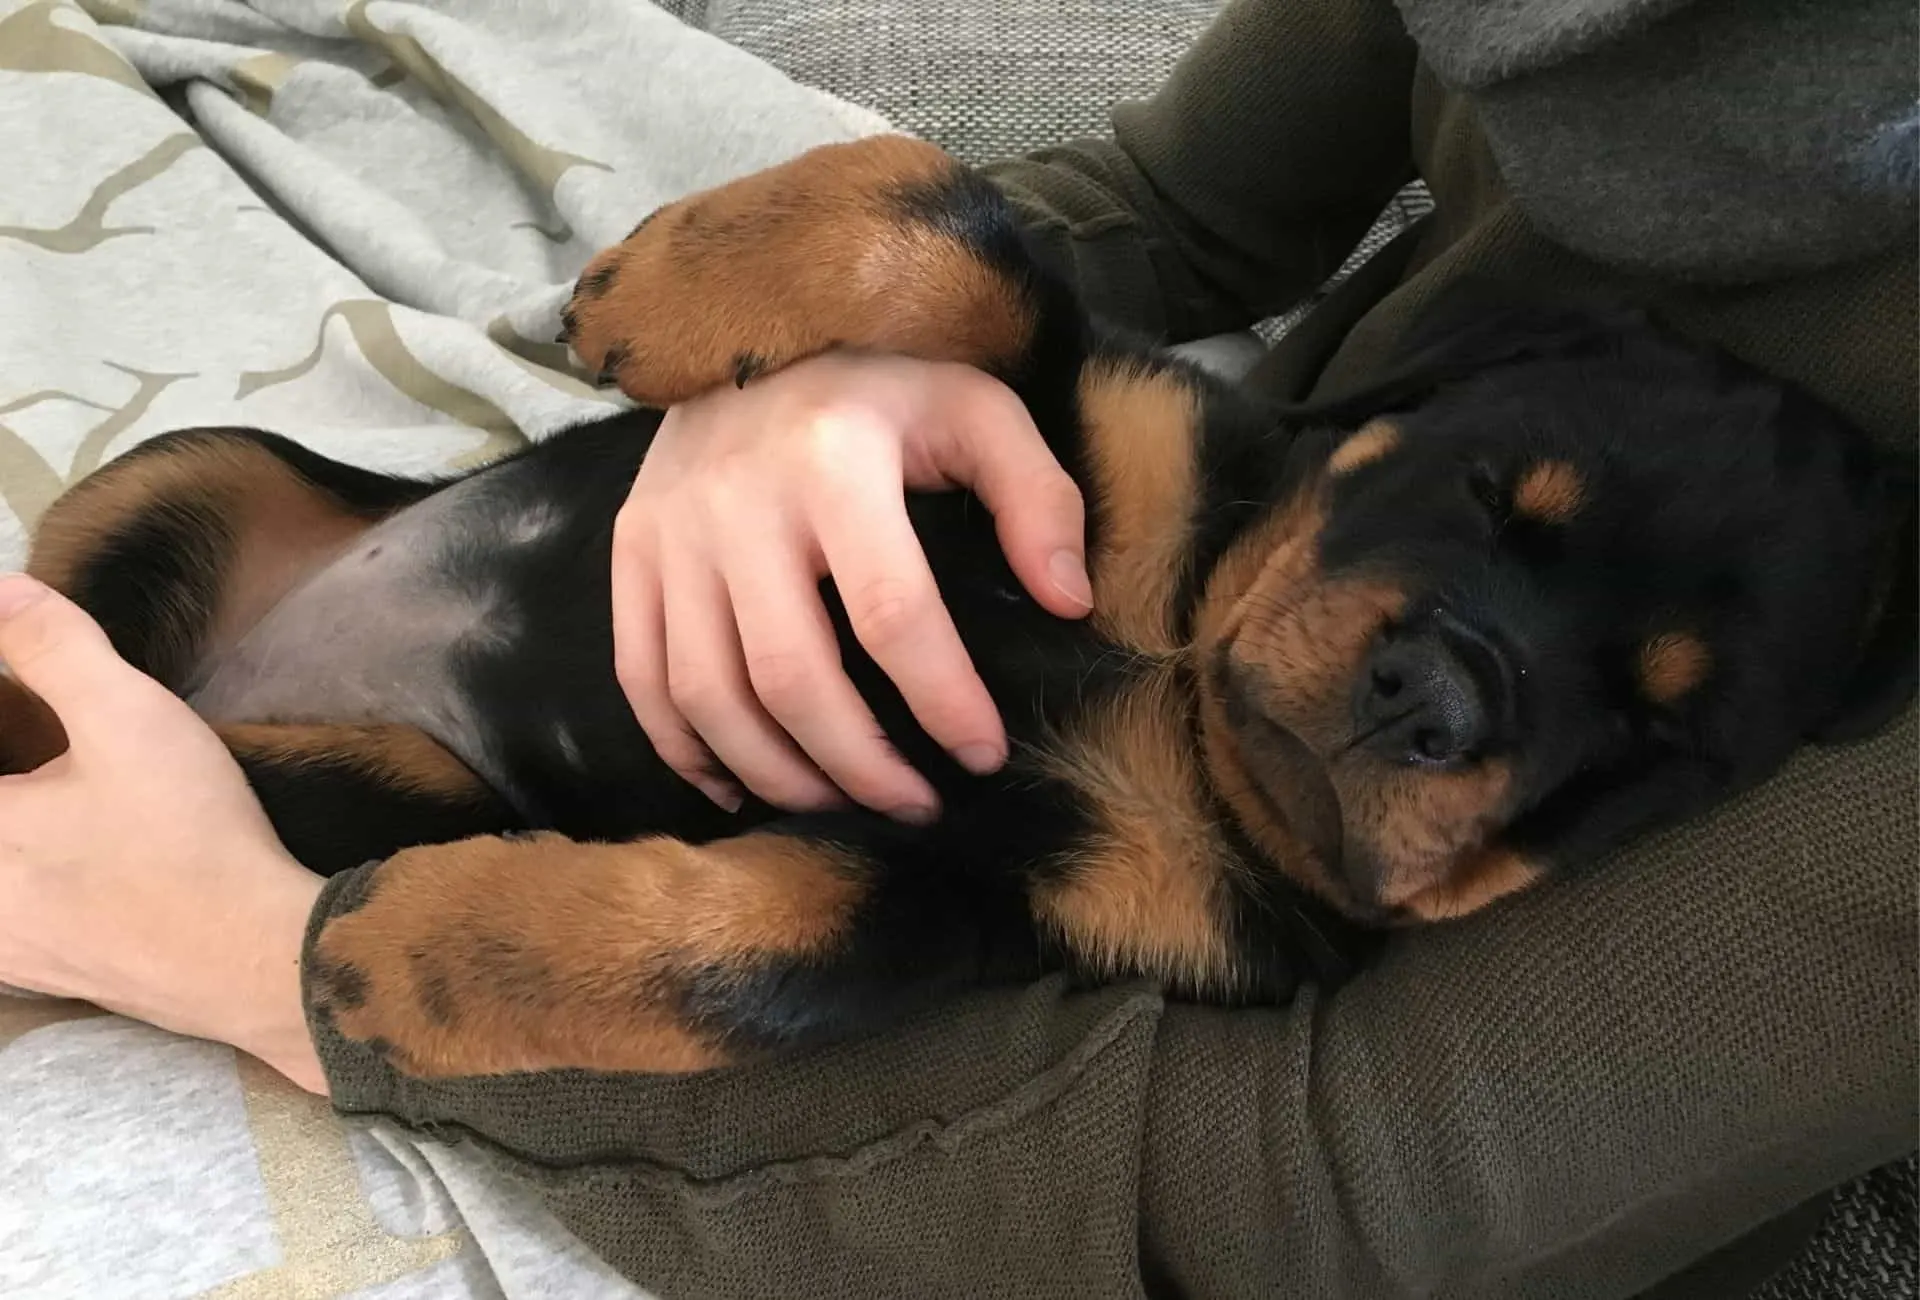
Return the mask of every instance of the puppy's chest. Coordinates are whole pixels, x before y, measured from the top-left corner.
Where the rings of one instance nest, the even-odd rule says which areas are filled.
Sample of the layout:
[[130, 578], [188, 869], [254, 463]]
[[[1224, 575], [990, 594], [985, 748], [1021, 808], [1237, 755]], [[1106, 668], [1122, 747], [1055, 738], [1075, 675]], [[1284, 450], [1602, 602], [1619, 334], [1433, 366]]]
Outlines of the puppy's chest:
[[1032, 873], [1031, 900], [1035, 915], [1085, 966], [1108, 973], [1136, 972], [1162, 976], [1183, 984], [1211, 984], [1228, 978], [1232, 964], [1229, 936], [1235, 878], [1244, 867], [1218, 811], [1196, 739], [1193, 700], [1181, 673], [1171, 665], [1150, 667], [1057, 724], [1020, 759], [1026, 769], [1063, 792], [1074, 806], [1077, 831]]
[[464, 678], [463, 667], [482, 657], [512, 655], [525, 638], [524, 595], [498, 566], [502, 556], [537, 545], [553, 530], [552, 511], [502, 501], [492, 478], [481, 476], [459, 482], [382, 522], [316, 570], [228, 650], [201, 663], [188, 691], [189, 702], [212, 722], [329, 723], [391, 722], [417, 726], [507, 793], [509, 766], [493, 741], [483, 705]]

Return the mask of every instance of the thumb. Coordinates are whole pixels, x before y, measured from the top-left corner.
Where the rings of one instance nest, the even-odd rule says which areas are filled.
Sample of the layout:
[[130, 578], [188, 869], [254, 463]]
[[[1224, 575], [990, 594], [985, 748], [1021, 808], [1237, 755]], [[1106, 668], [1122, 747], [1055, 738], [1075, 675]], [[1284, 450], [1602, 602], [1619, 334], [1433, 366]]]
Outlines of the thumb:
[[64, 596], [25, 574], [0, 574], [0, 659], [19, 681], [37, 695], [70, 725], [69, 715], [99, 708], [101, 691], [111, 686], [119, 675], [134, 672], [114, 651], [106, 635], [92, 618]]
[[1086, 567], [1085, 506], [1082, 493], [1046, 444], [1023, 403], [1008, 389], [994, 381], [975, 390], [980, 399], [961, 416], [952, 432], [952, 477], [972, 490], [994, 516], [997, 534], [1010, 566], [1033, 597], [1053, 614], [1078, 619], [1092, 609], [1093, 597]]

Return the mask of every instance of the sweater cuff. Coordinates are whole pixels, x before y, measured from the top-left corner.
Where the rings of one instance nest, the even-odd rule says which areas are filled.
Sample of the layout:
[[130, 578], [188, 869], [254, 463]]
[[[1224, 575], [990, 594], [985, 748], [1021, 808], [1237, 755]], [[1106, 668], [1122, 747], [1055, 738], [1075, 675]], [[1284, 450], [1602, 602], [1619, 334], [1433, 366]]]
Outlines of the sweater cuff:
[[380, 863], [376, 861], [331, 877], [324, 884], [311, 911], [301, 945], [301, 994], [305, 1018], [336, 1110], [346, 1114], [391, 1114], [400, 1111], [406, 1080], [367, 1045], [347, 1039], [336, 1030], [331, 1015], [316, 1004], [316, 944], [322, 928], [334, 918], [357, 910], [367, 899]]
[[1151, 235], [1119, 178], [1102, 162], [1113, 146], [1090, 141], [988, 166], [982, 170], [1005, 194], [1044, 261], [1071, 282], [1087, 310], [1096, 317], [1156, 340], [1168, 338], [1182, 309], [1170, 300], [1153, 253]]

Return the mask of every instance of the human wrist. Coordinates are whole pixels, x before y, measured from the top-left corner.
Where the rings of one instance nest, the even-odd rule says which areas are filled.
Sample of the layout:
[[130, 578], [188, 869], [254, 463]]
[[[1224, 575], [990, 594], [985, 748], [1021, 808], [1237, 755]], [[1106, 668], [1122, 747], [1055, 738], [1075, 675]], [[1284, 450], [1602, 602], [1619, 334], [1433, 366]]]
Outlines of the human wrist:
[[260, 872], [261, 887], [245, 921], [249, 936], [231, 972], [228, 994], [218, 999], [218, 1022], [209, 1033], [271, 1066], [305, 1090], [324, 1095], [328, 1087], [306, 1022], [301, 979], [303, 943], [310, 916], [324, 882], [278, 850]]

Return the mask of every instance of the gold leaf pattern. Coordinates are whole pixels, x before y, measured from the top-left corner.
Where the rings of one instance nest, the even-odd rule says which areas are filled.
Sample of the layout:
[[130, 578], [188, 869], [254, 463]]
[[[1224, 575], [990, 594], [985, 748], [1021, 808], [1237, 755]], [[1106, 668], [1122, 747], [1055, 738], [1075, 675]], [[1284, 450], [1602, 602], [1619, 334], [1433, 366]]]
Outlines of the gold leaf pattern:
[[61, 494], [65, 485], [40, 453], [8, 425], [0, 424], [0, 496], [29, 532], [46, 508]]
[[40, 390], [26, 395], [4, 405], [0, 405], [0, 415], [8, 414], [34, 406], [47, 401], [64, 400], [107, 412], [114, 408], [80, 395], [59, 390]]
[[117, 436], [142, 418], [159, 394], [177, 380], [196, 377], [193, 373], [151, 373], [107, 361], [109, 367], [137, 380], [136, 391], [106, 418], [86, 433], [76, 451], [68, 473], [68, 482], [74, 482], [97, 468], [105, 450]]
[[494, 456], [524, 445], [524, 438], [509, 416], [481, 395], [449, 382], [422, 364], [401, 338], [391, 318], [391, 303], [373, 299], [355, 299], [334, 303], [322, 315], [312, 351], [298, 362], [279, 370], [243, 373], [235, 396], [242, 399], [260, 390], [293, 381], [314, 370], [324, 353], [326, 328], [337, 317], [345, 320], [359, 351], [390, 384], [416, 402], [444, 413], [460, 423], [490, 434], [485, 447]]
[[109, 361], [104, 364], [137, 380], [135, 392], [117, 407], [61, 391], [45, 390], [27, 395], [0, 408], [2, 415], [50, 400], [67, 399], [108, 413], [82, 436], [65, 480], [52, 468], [43, 455], [10, 427], [0, 423], [0, 495], [29, 533], [47, 507], [64, 491], [68, 482], [77, 481], [97, 467], [106, 448], [119, 435], [143, 417], [159, 394], [174, 382], [194, 375], [149, 373]]
[[300, 1091], [255, 1058], [236, 1053], [236, 1069], [283, 1262], [201, 1293], [197, 1300], [325, 1300], [395, 1280], [458, 1254], [469, 1242], [463, 1228], [417, 1239], [395, 1236], [378, 1223], [365, 1194], [344, 1128], [324, 1099]]
[[605, 396], [586, 381], [586, 375], [573, 360], [566, 344], [534, 342], [519, 334], [505, 316], [497, 316], [486, 326], [486, 335], [526, 372], [570, 396], [606, 400]]
[[[154, 233], [151, 226], [106, 226], [106, 212], [114, 201], [165, 172], [177, 159], [203, 146], [201, 139], [190, 133], [177, 133], [164, 138], [145, 154], [105, 178], [94, 189], [78, 213], [64, 225], [50, 230], [0, 225], [0, 238], [14, 238], [56, 253], [73, 254], [85, 252], [108, 240], [125, 235]], [[0, 43], [5, 39], [4, 31], [0, 31]]]
[[274, 94], [281, 88], [300, 61], [288, 55], [270, 51], [248, 57], [235, 64], [229, 73], [231, 84], [244, 107], [259, 116], [265, 116], [270, 109]]
[[52, 19], [55, 11], [82, 12], [61, 0], [34, 0], [0, 21], [0, 70], [35, 72], [72, 72], [118, 83], [149, 97], [158, 98], [118, 52], [82, 33], [59, 25]]

